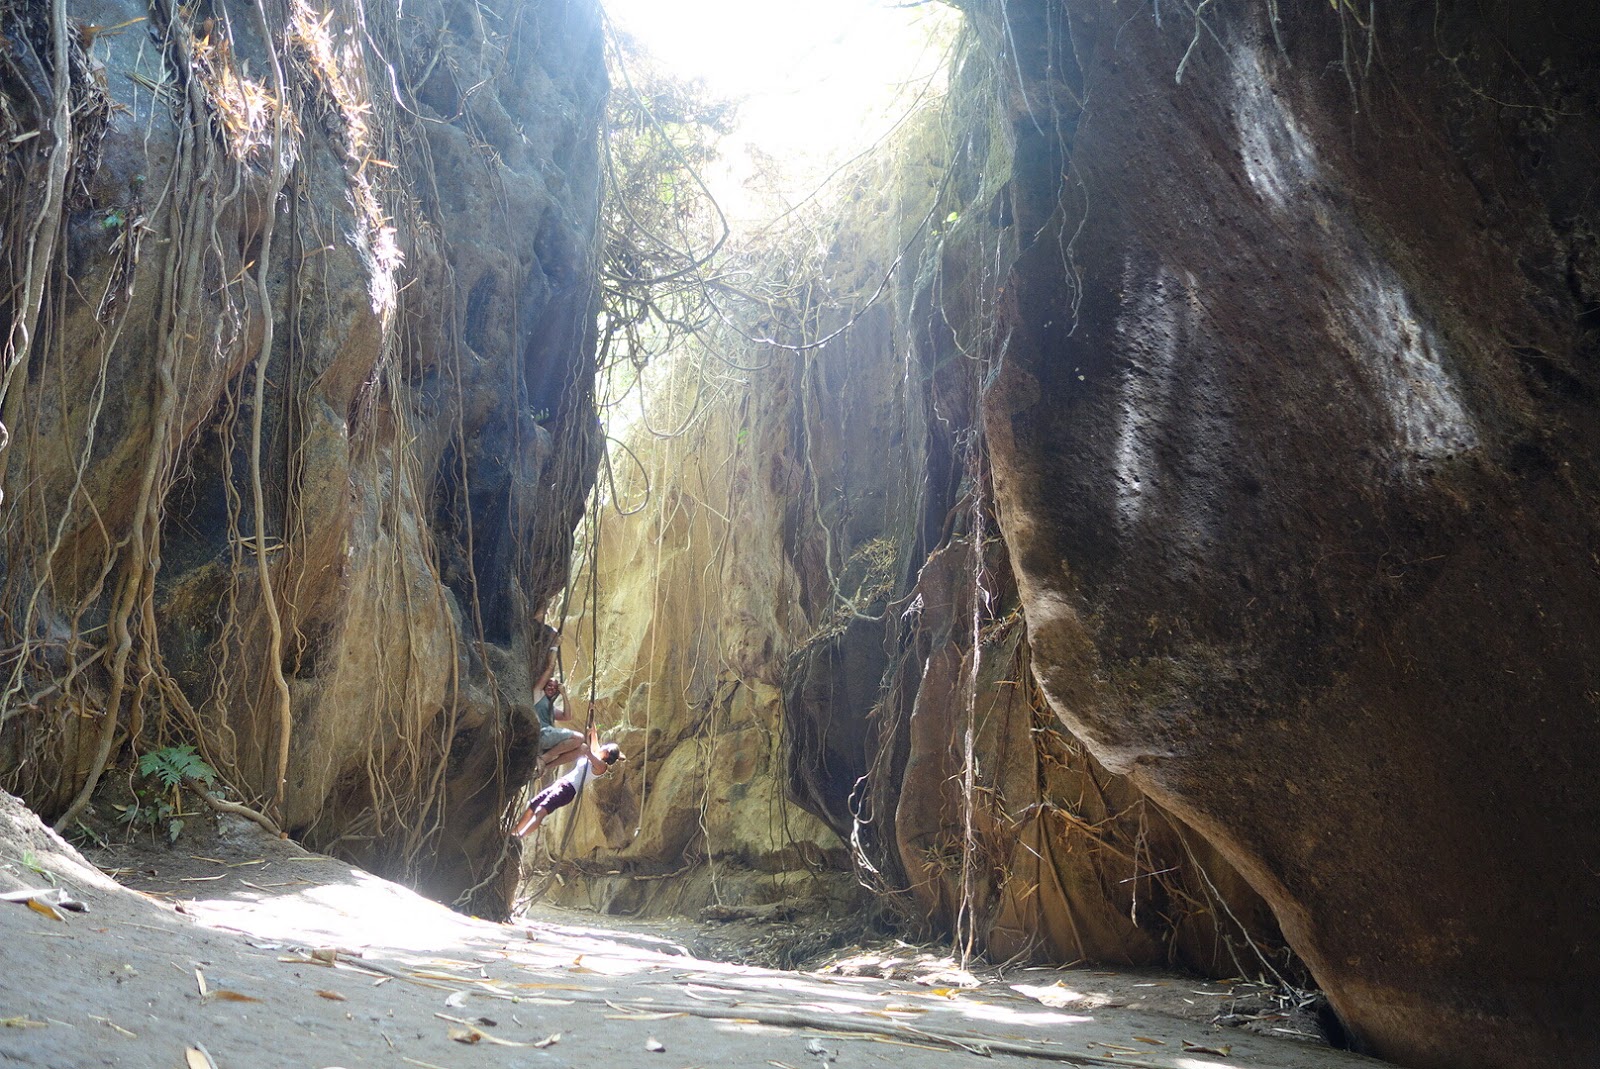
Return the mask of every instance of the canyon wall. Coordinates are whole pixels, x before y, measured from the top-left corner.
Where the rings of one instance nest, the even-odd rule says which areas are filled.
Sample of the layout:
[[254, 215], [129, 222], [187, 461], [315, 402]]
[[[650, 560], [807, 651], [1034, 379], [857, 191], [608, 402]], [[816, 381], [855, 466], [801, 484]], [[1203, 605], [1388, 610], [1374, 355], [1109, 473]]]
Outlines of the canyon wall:
[[[1358, 1047], [1406, 1065], [1463, 1067], [1584, 1065], [1595, 1058], [1596, 791], [1584, 756], [1595, 751], [1600, 588], [1596, 439], [1597, 211], [1591, 190], [1600, 100], [1594, 15], [1561, 5], [1260, 3], [1218, 7], [977, 1], [944, 116], [843, 196], [843, 214], [820, 228], [817, 315], [732, 359], [717, 395], [734, 413], [659, 471], [655, 491], [682, 510], [673, 481], [695, 464], [716, 556], [650, 598], [694, 619], [669, 647], [715, 650], [687, 706], [754, 681], [781, 689], [789, 794], [836, 835], [876, 900], [983, 950], [1055, 960], [1176, 961], [1204, 969], [1314, 978]], [[646, 673], [606, 686], [602, 724], [618, 724]], [[629, 609], [597, 609], [605, 629], [644, 617], [642, 584]], [[655, 520], [630, 546], [673, 545]], [[566, 842], [604, 855], [593, 829]], [[696, 781], [722, 791], [713, 761]]]
[[7, 354], [3, 406], [4, 783], [50, 819], [69, 824], [108, 763], [183, 740], [197, 744], [237, 800], [262, 808], [290, 834], [488, 914], [509, 906], [501, 820], [532, 765], [529, 663], [550, 647], [543, 608], [564, 581], [568, 548], [599, 454], [593, 394], [598, 138], [605, 87], [598, 8], [580, 0], [529, 0], [497, 12], [459, 2], [217, 3], [200, 8], [85, 0], [56, 22], [44, 4], [5, 8]]
[[38, 4], [4, 9], [4, 302], [0, 762], [5, 787], [69, 826], [107, 765], [181, 740], [195, 742], [232, 792], [305, 840], [485, 914], [507, 911], [519, 870], [500, 823], [534, 766], [529, 685], [558, 628], [575, 712], [621, 742], [630, 759], [543, 833], [549, 897], [622, 911], [777, 905], [806, 893], [865, 916], [871, 906], [999, 957], [1182, 964], [1214, 973], [1316, 980], [1359, 1046], [1408, 1066], [1546, 1067], [1595, 1061], [1600, 803], [1588, 763], [1600, 736], [1599, 219], [1591, 185], [1600, 141], [1600, 17], [1575, 4], [1199, 4], [974, 0], [948, 98], [846, 179], [800, 237], [732, 262], [785, 300], [737, 307], [701, 359], [655, 368], [649, 425], [614, 427], [601, 511], [582, 534], [589, 566], [566, 583], [570, 538], [601, 454], [593, 384], [602, 70], [597, 11], [578, 0], [526, 2], [502, 12], [462, 3], [178, 7], [97, 0], [57, 21]]
[[[753, 242], [722, 267], [806, 298], [751, 307], [727, 300], [728, 329], [646, 376], [644, 418], [623, 435], [606, 509], [586, 527], [585, 552], [568, 598], [564, 660], [578, 718], [623, 745], [630, 758], [551, 822], [534, 866], [536, 891], [545, 898], [623, 912], [804, 908], [882, 919], [1000, 958], [1186, 965], [1222, 976], [1272, 972], [1304, 982], [1264, 903], [1212, 849], [1062, 732], [1033, 678], [1025, 628], [975, 420], [982, 381], [995, 232], [981, 217], [963, 228], [951, 189], [983, 181], [968, 132], [934, 107], [917, 113], [890, 148], [842, 177], [787, 239]], [[974, 51], [966, 77], [985, 78], [990, 66]]]

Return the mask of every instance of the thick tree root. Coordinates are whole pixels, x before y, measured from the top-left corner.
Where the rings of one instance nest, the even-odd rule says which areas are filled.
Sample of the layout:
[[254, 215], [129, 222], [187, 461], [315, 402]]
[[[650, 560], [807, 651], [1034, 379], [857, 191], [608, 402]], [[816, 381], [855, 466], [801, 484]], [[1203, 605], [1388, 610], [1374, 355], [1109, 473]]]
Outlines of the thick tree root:
[[288, 837], [272, 819], [260, 812], [244, 805], [217, 798], [213, 795], [197, 780], [192, 777], [185, 777], [184, 786], [194, 792], [202, 802], [215, 811], [239, 816], [253, 821], [274, 836], [281, 839]]

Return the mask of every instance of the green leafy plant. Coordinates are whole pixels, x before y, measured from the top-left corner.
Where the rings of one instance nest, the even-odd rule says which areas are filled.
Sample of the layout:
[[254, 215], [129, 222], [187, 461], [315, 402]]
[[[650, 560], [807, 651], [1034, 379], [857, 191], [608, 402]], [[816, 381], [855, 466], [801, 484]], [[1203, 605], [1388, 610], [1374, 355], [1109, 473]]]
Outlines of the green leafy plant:
[[155, 779], [161, 790], [153, 795], [139, 791], [140, 803], [118, 807], [120, 819], [132, 827], [164, 828], [169, 842], [175, 842], [184, 827], [181, 788], [186, 780], [192, 780], [203, 786], [210, 787], [218, 777], [216, 771], [188, 745], [166, 747], [141, 755], [138, 767], [139, 774]]
[[[612, 77], [603, 150], [606, 190], [601, 212], [600, 331], [597, 362], [603, 372], [639, 369], [718, 319], [708, 292], [717, 273], [712, 264], [729, 235], [728, 223], [700, 175], [720, 158], [719, 142], [733, 130], [737, 104], [716, 96], [702, 83], [676, 79], [625, 33], [609, 38], [608, 70]], [[637, 381], [625, 375], [618, 382]]]
[[167, 789], [175, 791], [187, 776], [209, 786], [215, 782], [216, 772], [206, 761], [198, 756], [191, 745], [169, 746], [142, 755], [139, 762], [139, 770], [142, 775], [153, 776]]
[[25, 849], [21, 861], [22, 865], [36, 874], [53, 880], [51, 875], [42, 865], [35, 852], [30, 849]]
[[182, 818], [176, 816], [172, 805], [163, 798], [142, 798], [140, 802], [126, 805], [113, 805], [119, 814], [119, 820], [132, 829], [147, 827], [153, 830], [165, 824], [169, 841], [175, 841], [183, 826]]

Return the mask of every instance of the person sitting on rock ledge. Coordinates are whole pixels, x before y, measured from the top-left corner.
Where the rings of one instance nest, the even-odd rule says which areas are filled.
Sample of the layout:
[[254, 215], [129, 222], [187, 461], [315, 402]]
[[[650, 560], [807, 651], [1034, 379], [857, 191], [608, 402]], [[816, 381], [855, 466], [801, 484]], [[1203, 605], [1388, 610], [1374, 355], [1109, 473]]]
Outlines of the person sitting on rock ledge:
[[591, 775], [604, 776], [611, 766], [624, 758], [618, 745], [611, 742], [600, 744], [596, 735], [591, 730], [587, 759], [554, 783], [535, 794], [528, 804], [526, 811], [512, 830], [512, 835], [520, 839], [537, 830], [550, 813], [573, 802]]

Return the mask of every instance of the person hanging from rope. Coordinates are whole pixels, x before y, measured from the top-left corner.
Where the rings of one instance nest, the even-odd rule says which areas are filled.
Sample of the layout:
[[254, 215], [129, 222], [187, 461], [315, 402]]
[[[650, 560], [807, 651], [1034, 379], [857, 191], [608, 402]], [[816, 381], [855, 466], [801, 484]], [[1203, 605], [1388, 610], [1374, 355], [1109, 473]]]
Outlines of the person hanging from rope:
[[626, 759], [615, 742], [600, 743], [597, 735], [591, 726], [588, 742], [586, 760], [581, 760], [574, 769], [531, 797], [523, 816], [514, 827], [511, 834], [519, 840], [537, 830], [550, 813], [573, 802], [591, 776], [604, 776], [616, 762]]
[[579, 732], [555, 723], [571, 719], [570, 699], [560, 681], [555, 678], [556, 658], [552, 649], [550, 659], [535, 690], [542, 693], [534, 707], [540, 725], [538, 771], [554, 768], [585, 756], [584, 736]]

